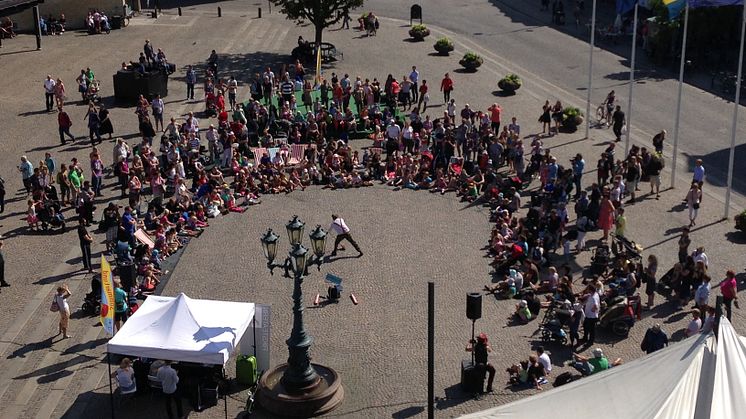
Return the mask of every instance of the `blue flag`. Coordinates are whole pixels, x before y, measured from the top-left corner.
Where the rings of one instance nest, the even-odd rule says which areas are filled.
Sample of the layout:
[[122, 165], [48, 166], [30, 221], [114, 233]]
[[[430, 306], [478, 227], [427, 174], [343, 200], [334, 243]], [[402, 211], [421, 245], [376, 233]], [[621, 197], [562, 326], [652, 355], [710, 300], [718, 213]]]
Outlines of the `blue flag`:
[[714, 7], [743, 5], [745, 0], [689, 0], [689, 4], [691, 8]]
[[634, 8], [636, 2], [637, 4], [637, 0], [616, 0], [616, 10], [617, 14], [621, 14], [621, 15], [625, 14]]

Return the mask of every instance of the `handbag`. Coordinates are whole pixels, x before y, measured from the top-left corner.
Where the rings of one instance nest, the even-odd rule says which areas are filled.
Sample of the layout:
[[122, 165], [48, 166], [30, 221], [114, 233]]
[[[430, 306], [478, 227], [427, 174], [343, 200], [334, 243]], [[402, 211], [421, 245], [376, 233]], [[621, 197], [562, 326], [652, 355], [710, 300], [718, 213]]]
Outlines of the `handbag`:
[[697, 210], [698, 209], [700, 208], [700, 203], [698, 202], [694, 203], [693, 204], [693, 209]]
[[51, 304], [50, 309], [51, 312], [57, 312], [59, 311], [59, 307], [58, 303], [55, 298]]

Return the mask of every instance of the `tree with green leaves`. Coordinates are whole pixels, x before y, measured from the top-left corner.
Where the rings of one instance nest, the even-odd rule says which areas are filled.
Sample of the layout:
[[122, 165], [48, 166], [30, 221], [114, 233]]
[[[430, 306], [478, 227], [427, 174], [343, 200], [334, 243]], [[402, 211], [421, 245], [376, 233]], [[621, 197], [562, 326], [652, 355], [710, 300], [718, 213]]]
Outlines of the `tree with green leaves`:
[[286, 15], [288, 19], [296, 21], [298, 23], [310, 22], [315, 27], [315, 44], [319, 46], [322, 41], [322, 34], [324, 29], [333, 25], [343, 19], [344, 15], [349, 14], [350, 10], [363, 6], [364, 0], [271, 0], [273, 4], [280, 7], [280, 12]]

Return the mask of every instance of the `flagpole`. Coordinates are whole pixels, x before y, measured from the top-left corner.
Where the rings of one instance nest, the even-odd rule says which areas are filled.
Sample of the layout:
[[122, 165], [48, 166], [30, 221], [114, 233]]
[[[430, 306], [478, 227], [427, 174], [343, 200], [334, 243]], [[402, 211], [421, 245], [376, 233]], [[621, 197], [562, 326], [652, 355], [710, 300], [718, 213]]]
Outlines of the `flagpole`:
[[596, 0], [593, 0], [592, 11], [591, 26], [590, 49], [587, 95], [586, 118], [586, 128], [585, 137], [586, 139], [590, 138], [590, 125], [592, 84], [593, 66], [593, 54], [595, 37], [596, 5]]
[[743, 10], [738, 66], [736, 82], [736, 89], [734, 105], [733, 118], [731, 128], [731, 142], [730, 146], [726, 196], [725, 200], [724, 217], [726, 220], [729, 216], [730, 202], [731, 195], [735, 148], [736, 142], [736, 135], [738, 123], [738, 113], [740, 105], [740, 98], [744, 48], [744, 42], [746, 31], [746, 3], [744, 3]]
[[636, 1], [634, 8], [634, 16], [631, 59], [630, 76], [629, 85], [628, 104], [626, 120], [627, 118], [627, 127], [625, 143], [625, 159], [628, 154], [630, 146], [631, 118], [632, 112], [632, 102], [633, 90], [635, 75], [636, 43], [636, 39], [638, 20], [638, 13], [639, 1]]
[[689, 10], [689, 2], [687, 1], [685, 7], [685, 15], [680, 65], [678, 95], [674, 132], [672, 163], [671, 188], [675, 188], [676, 170], [679, 128], [681, 109], [683, 82], [685, 63], [685, 57], [687, 38]]

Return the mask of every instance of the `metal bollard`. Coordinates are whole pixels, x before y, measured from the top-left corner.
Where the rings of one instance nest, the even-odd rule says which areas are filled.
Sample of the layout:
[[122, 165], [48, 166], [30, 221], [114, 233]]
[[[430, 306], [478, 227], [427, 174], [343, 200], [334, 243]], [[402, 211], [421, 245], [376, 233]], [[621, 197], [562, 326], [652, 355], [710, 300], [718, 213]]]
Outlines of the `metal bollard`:
[[262, 9], [260, 6], [258, 9], [258, 18], [262, 18]]
[[222, 11], [221, 7], [218, 7], [218, 17], [222, 17]]
[[182, 8], [180, 7], [178, 7], [178, 16], [182, 16]]

